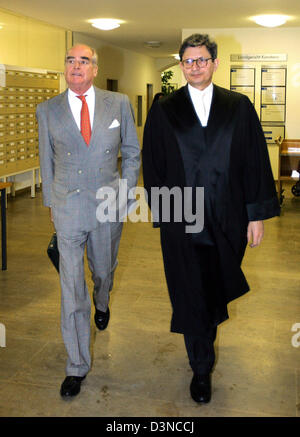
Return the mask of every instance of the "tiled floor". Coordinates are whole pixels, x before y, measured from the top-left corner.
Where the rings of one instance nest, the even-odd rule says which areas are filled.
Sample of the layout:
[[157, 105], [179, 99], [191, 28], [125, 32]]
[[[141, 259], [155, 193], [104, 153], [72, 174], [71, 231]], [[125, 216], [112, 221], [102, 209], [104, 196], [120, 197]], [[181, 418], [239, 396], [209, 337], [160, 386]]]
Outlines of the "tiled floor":
[[[60, 399], [59, 388], [63, 379], [66, 355], [60, 332], [60, 293], [58, 275], [46, 256], [46, 249], [52, 230], [47, 209], [43, 207], [39, 190], [35, 199], [30, 199], [28, 191], [8, 200], [8, 270], [0, 272], [0, 322], [6, 327], [6, 347], [0, 347], [0, 417], [84, 416], [111, 417], [261, 417], [300, 417], [300, 349], [292, 346], [292, 326], [300, 321], [300, 199], [291, 197], [287, 189], [282, 216], [265, 222], [265, 240], [260, 248], [248, 249], [244, 262], [244, 269], [252, 291], [229, 305], [230, 319], [220, 326], [216, 343], [217, 360], [213, 377], [213, 393], [211, 403], [199, 406], [190, 398], [189, 385], [192, 376], [181, 335], [169, 333], [171, 311], [163, 272], [158, 231], [153, 229], [150, 223], [126, 223], [124, 228], [114, 289], [111, 296], [111, 318], [107, 331], [99, 332], [91, 322], [93, 368], [82, 385], [81, 393], [70, 402]], [[91, 291], [92, 285], [87, 268], [88, 283]], [[300, 335], [295, 344], [300, 344]]]

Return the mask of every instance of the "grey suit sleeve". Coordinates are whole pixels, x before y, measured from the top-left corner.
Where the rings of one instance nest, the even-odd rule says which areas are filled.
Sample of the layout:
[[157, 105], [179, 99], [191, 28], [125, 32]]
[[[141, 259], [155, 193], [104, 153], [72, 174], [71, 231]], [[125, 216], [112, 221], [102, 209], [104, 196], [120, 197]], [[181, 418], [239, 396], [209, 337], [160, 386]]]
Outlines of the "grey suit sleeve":
[[140, 148], [135, 125], [134, 122], [134, 114], [133, 109], [127, 96], [123, 94], [123, 98], [121, 104], [122, 119], [121, 122], [121, 136], [122, 174], [122, 179], [126, 179], [127, 183], [128, 191], [137, 185], [138, 178], [139, 174], [140, 164]]
[[41, 176], [42, 181], [43, 201], [44, 205], [50, 207], [51, 205], [51, 187], [53, 180], [54, 175], [53, 154], [53, 149], [50, 136], [47, 117], [47, 101], [37, 106], [36, 114], [38, 122], [39, 138], [39, 153]]

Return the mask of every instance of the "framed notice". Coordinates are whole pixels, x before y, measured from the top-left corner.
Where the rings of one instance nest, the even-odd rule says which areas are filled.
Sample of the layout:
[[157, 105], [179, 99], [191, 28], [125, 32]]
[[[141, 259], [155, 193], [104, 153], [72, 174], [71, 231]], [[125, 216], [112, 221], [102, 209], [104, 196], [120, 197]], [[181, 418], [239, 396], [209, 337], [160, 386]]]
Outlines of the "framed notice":
[[268, 125], [264, 125], [262, 126], [266, 141], [269, 144], [275, 144], [275, 140], [279, 137], [284, 138], [285, 136], [285, 126], [276, 126]]
[[286, 87], [280, 86], [276, 87], [272, 86], [274, 87], [262, 87], [261, 90], [261, 103], [264, 104], [285, 104], [286, 102]]
[[286, 87], [286, 68], [282, 67], [274, 68], [270, 68], [266, 67], [261, 69], [261, 86], [263, 87], [282, 86]]
[[270, 122], [283, 123], [285, 122], [286, 102], [286, 82], [287, 70], [285, 66], [277, 67], [270, 67], [266, 66], [261, 68], [261, 122]]
[[255, 82], [255, 68], [245, 67], [231, 67], [230, 85], [233, 86], [253, 86], [254, 88]]
[[255, 100], [255, 68], [249, 67], [236, 67], [232, 66], [230, 72], [230, 89], [245, 95], [249, 98], [253, 105]]
[[261, 122], [285, 122], [285, 105], [261, 105]]
[[254, 105], [255, 101], [255, 90], [254, 86], [250, 87], [252, 86], [231, 86], [230, 90], [238, 92], [245, 95], [249, 98], [253, 105]]

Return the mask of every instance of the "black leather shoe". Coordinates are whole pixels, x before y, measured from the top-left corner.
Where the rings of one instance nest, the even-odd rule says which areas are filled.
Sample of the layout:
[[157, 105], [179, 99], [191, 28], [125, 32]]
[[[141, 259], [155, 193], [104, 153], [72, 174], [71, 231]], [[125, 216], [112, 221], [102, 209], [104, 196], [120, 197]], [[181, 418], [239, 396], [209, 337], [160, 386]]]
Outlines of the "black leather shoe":
[[75, 376], [67, 376], [63, 382], [61, 386], [60, 393], [62, 397], [69, 397], [76, 396], [80, 391], [81, 383], [85, 378], [85, 376], [81, 377]]
[[210, 374], [204, 375], [200, 375], [194, 374], [190, 386], [190, 391], [192, 399], [196, 402], [201, 403], [207, 403], [210, 401], [211, 397], [211, 383]]
[[109, 307], [108, 307], [106, 312], [102, 312], [102, 311], [96, 309], [94, 318], [95, 322], [96, 325], [99, 330], [105, 330], [107, 326], [109, 321], [110, 315]]

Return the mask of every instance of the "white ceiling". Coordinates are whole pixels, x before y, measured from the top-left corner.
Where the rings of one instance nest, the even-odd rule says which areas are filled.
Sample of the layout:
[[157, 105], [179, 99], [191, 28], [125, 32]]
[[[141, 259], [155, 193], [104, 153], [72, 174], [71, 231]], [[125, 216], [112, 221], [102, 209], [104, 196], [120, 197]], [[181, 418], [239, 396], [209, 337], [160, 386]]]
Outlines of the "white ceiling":
[[[105, 42], [155, 57], [166, 57], [178, 52], [178, 48], [181, 41], [181, 28], [231, 28], [258, 27], [248, 17], [264, 13], [280, 13], [294, 18], [282, 27], [300, 27], [300, 0], [156, 0], [4, 0], [0, 0], [0, 8], [30, 17], [77, 32], [81, 32], [96, 37]], [[120, 28], [108, 32], [97, 30], [90, 25], [87, 21], [94, 18], [114, 18], [126, 21]], [[144, 41], [160, 40], [162, 44], [159, 49], [144, 48]]]

